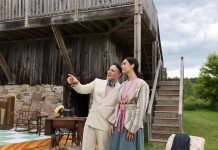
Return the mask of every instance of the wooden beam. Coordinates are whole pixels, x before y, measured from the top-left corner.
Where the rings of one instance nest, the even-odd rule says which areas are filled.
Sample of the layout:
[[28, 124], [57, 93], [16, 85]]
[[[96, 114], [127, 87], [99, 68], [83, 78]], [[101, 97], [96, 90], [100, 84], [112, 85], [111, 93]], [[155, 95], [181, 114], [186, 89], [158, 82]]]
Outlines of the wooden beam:
[[2, 34], [2, 31], [0, 34], [0, 39], [11, 40], [10, 38]]
[[23, 39], [27, 37], [30, 38], [34, 38], [35, 37], [34, 34], [29, 33], [29, 31], [19, 30], [15, 30], [13, 31], [6, 31], [5, 33], [6, 35], [10, 35], [12, 40]]
[[1, 32], [1, 35], [5, 37], [6, 39], [6, 37], [10, 39], [9, 40], [13, 39], [11, 40], [15, 39], [19, 39], [19, 37], [18, 36], [20, 35], [15, 36], [14, 36], [11, 34], [10, 33], [12, 32], [7, 31]]
[[8, 79], [9, 83], [10, 84], [14, 84], [15, 82], [13, 78], [13, 76], [7, 64], [6, 63], [6, 62], [1, 52], [0, 53], [0, 65], [4, 73], [5, 74], [7, 79]]
[[80, 11], [79, 14], [78, 21], [89, 21], [98, 20], [109, 19], [113, 19], [120, 18], [129, 17], [133, 15], [134, 15], [134, 4], [129, 4], [129, 5], [113, 7], [108, 8], [104, 8], [92, 10]]
[[[37, 37], [35, 35], [26, 30], [27, 31], [23, 30], [15, 30], [15, 32], [14, 30], [15, 34], [20, 35], [23, 37], [21, 38], [25, 37], [32, 38]], [[10, 33], [11, 33], [11, 32], [10, 31]]]
[[32, 34], [36, 37], [42, 37], [49, 36], [45, 34], [45, 33], [40, 31], [35, 28], [31, 29], [27, 30], [29, 31], [26, 31]]
[[125, 25], [132, 21], [132, 17], [129, 18], [124, 21], [120, 23], [116, 26], [111, 29], [108, 33], [109, 34], [110, 34], [121, 28]]
[[93, 25], [93, 26], [102, 32], [105, 32], [105, 29], [101, 26], [94, 22], [90, 21], [89, 24]]
[[72, 34], [72, 33], [76, 34], [79, 33], [77, 34], [82, 34], [82, 30], [81, 32], [80, 27], [78, 27], [79, 25], [75, 23], [73, 24], [65, 24], [64, 27], [66, 29]]
[[152, 44], [152, 80], [153, 80], [155, 76], [155, 72], [157, 67], [157, 41], [153, 41]]
[[139, 0], [135, 0], [135, 8], [134, 23], [134, 57], [138, 60], [139, 64], [139, 68], [138, 69], [140, 73], [141, 71], [141, 18], [142, 8], [141, 1]]
[[34, 30], [39, 32], [43, 34], [41, 35], [53, 35], [53, 33], [50, 27], [45, 27], [43, 28], [34, 28]]
[[107, 27], [108, 30], [111, 30], [113, 28], [111, 22], [108, 20], [100, 20], [102, 23], [103, 24]]
[[83, 27], [82, 28], [86, 29], [87, 30], [92, 33], [95, 33], [95, 31], [94, 31], [82, 23], [78, 22], [79, 25]]
[[55, 38], [59, 48], [60, 52], [67, 67], [69, 73], [73, 74], [74, 76], [75, 74], [75, 73], [72, 63], [71, 63], [69, 55], [64, 42], [61, 32], [57, 26], [53, 25], [51, 26], [54, 33]]

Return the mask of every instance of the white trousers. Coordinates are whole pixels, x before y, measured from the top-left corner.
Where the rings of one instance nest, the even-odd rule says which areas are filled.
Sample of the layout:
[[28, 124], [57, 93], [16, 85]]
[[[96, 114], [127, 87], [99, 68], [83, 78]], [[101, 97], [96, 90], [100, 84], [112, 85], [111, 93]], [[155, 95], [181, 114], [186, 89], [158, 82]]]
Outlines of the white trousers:
[[98, 149], [101, 150], [109, 150], [109, 142], [110, 138], [109, 133], [108, 131], [104, 131], [102, 130], [96, 129], [88, 125], [85, 125], [83, 133], [83, 139], [82, 146], [82, 150], [95, 150], [96, 148], [97, 143], [98, 145]]

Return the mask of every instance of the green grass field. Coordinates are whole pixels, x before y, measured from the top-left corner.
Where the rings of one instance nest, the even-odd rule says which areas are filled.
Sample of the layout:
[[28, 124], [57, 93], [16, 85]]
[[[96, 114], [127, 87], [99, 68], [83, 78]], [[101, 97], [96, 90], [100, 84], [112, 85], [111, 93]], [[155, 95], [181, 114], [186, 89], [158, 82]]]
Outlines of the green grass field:
[[[204, 137], [206, 141], [205, 148], [205, 150], [218, 150], [218, 112], [209, 111], [205, 110], [198, 110], [194, 111], [185, 111], [184, 114], [184, 128], [185, 134], [197, 136]], [[165, 146], [157, 145], [152, 145], [145, 143], [145, 150], [164, 150], [165, 148]], [[146, 140], [146, 136], [145, 134], [145, 138]]]
[[209, 111], [205, 110], [198, 110], [194, 111], [185, 111], [184, 116], [184, 130], [186, 134], [199, 136], [204, 137], [206, 141], [205, 146], [205, 150], [218, 150], [218, 112]]

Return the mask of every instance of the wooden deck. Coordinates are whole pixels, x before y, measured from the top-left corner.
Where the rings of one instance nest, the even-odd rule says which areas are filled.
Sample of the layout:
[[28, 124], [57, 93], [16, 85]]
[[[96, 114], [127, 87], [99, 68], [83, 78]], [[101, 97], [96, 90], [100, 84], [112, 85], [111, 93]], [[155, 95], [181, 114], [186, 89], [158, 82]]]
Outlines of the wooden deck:
[[13, 30], [17, 29], [30, 28], [53, 25], [54, 24], [64, 24], [76, 22], [84, 22], [98, 20], [104, 20], [123, 17], [133, 16], [135, 12], [135, 4], [139, 2], [142, 6], [142, 10], [140, 10], [144, 17], [150, 28], [157, 32], [157, 12], [152, 0], [99, 0], [0, 0], [0, 31]]

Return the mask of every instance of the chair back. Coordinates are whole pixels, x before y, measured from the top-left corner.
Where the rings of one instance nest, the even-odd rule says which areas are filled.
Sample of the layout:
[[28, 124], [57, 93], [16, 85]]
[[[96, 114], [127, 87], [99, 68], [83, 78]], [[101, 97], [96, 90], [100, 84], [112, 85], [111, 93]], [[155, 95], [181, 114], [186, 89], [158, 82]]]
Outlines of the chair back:
[[32, 96], [30, 102], [31, 100], [30, 105], [30, 111], [40, 112], [39, 113], [41, 112], [43, 107], [44, 107], [45, 103], [45, 97], [42, 97], [41, 94], [37, 94], [35, 92]]

